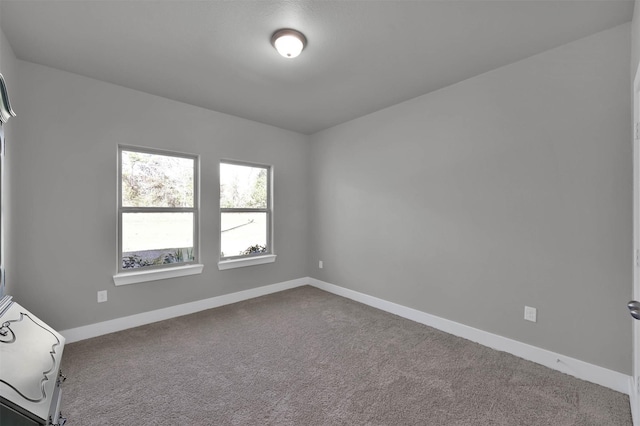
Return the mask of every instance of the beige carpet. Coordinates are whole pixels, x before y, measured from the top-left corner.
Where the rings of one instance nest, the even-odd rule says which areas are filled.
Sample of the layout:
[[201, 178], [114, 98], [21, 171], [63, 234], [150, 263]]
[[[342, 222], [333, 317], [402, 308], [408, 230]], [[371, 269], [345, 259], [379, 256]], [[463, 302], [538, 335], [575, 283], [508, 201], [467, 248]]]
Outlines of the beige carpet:
[[68, 378], [63, 396], [62, 413], [69, 418], [69, 425], [491, 425], [590, 425], [599, 426], [632, 425], [627, 396], [465, 340], [308, 286], [68, 345], [62, 364]]

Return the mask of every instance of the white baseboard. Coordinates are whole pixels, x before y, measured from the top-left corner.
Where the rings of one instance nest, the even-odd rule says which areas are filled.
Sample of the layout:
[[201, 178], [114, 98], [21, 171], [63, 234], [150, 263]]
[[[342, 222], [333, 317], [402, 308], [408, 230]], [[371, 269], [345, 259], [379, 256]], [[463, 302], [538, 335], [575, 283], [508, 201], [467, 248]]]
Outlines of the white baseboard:
[[[307, 277], [297, 279], [188, 303], [106, 321], [66, 330], [60, 332], [69, 343], [181, 316], [246, 300], [306, 285], [310, 285], [323, 290], [370, 306], [475, 342], [491, 348], [509, 353], [590, 382], [598, 384], [628, 395], [637, 402], [638, 394], [630, 376], [576, 359], [468, 326], [411, 308], [341, 287], [312, 278]], [[634, 426], [640, 426], [640, 416], [634, 412]]]
[[629, 377], [629, 397], [633, 422], [633, 426], [640, 426], [640, 412], [637, 411], [640, 406], [640, 402], [638, 392], [638, 388], [633, 377]]
[[61, 331], [60, 332], [66, 339], [66, 344], [119, 331], [177, 317], [250, 299], [265, 295], [282, 291], [309, 284], [308, 277], [288, 281], [215, 297], [142, 313]]
[[370, 306], [440, 330], [472, 341], [497, 350], [503, 351], [550, 368], [599, 385], [604, 386], [625, 394], [630, 394], [629, 382], [631, 378], [630, 376], [573, 358], [481, 330], [381, 299], [328, 283], [312, 278], [308, 278], [309, 284], [323, 290]]

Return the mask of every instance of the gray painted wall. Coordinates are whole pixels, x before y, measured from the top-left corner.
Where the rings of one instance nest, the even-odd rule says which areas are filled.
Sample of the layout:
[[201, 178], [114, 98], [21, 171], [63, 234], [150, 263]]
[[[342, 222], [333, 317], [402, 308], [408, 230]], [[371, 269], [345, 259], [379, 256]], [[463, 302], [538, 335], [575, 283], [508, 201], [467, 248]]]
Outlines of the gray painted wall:
[[[550, 51], [326, 131], [311, 138], [15, 59], [0, 30], [0, 70], [10, 76], [12, 96], [18, 115], [10, 124], [10, 212], [9, 229], [18, 239], [10, 239], [9, 285], [16, 298], [55, 328], [66, 329], [308, 275], [629, 374], [631, 369], [631, 324], [623, 306], [631, 295], [632, 170], [629, 119], [629, 52], [638, 59], [637, 37], [631, 50], [628, 24]], [[199, 153], [202, 157], [202, 254], [205, 267], [203, 275], [114, 287], [116, 147], [119, 142]], [[228, 271], [218, 271], [217, 164], [221, 157], [275, 164], [277, 263]], [[524, 303], [539, 308], [537, 325], [521, 320]], [[109, 303], [96, 304], [96, 291], [109, 289]], [[636, 7], [632, 31], [638, 32], [638, 11]], [[325, 270], [316, 268], [319, 259], [325, 260]]]
[[[632, 293], [632, 161], [629, 78], [630, 24], [617, 27], [316, 134], [312, 137], [311, 245], [309, 271], [316, 278], [628, 374], [632, 371], [631, 324], [625, 306]], [[523, 321], [524, 304], [538, 308], [538, 323]], [[318, 260], [324, 260], [324, 269], [318, 269]]]
[[[4, 203], [4, 238], [5, 250], [4, 257], [6, 272], [6, 294], [13, 294], [17, 287], [18, 277], [18, 270], [15, 264], [15, 235], [12, 218], [14, 210], [12, 200], [12, 196], [14, 185], [13, 172], [15, 169], [12, 165], [13, 151], [16, 141], [14, 129], [17, 118], [11, 118], [4, 127], [5, 138], [7, 145], [7, 160], [5, 163], [3, 193]], [[17, 98], [17, 82], [16, 67], [17, 61], [13, 51], [7, 40], [1, 28], [0, 29], [0, 71], [5, 79], [11, 99], [12, 107], [15, 111], [20, 111], [19, 102]]]
[[632, 68], [631, 73], [631, 77], [634, 78], [640, 63], [640, 1], [636, 0], [635, 2], [633, 19], [632, 22], [632, 43], [631, 60]]
[[[31, 63], [18, 61], [20, 108], [16, 131], [17, 144], [11, 160], [15, 169], [14, 181], [18, 189], [13, 195], [14, 209], [19, 213], [11, 222], [20, 238], [16, 242], [16, 266], [21, 275], [15, 298], [54, 328], [66, 329], [306, 276], [308, 161], [309, 142], [304, 136], [265, 125], [199, 108]], [[116, 164], [118, 143], [195, 153], [201, 155], [201, 258], [206, 267], [201, 275], [115, 287], [111, 278], [116, 271]], [[218, 272], [219, 236], [219, 218], [218, 164], [222, 157], [274, 165], [275, 250], [278, 257], [275, 263]], [[97, 290], [108, 290], [108, 303], [96, 304]]]

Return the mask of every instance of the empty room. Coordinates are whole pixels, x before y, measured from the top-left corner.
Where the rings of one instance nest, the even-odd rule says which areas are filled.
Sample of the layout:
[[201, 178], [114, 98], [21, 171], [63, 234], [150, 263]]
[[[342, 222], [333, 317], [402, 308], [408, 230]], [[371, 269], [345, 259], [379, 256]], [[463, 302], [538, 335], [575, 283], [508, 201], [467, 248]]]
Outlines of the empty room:
[[457, 425], [640, 426], [640, 7], [635, 0], [268, 0], [260, 1], [120, 0], [0, 0], [0, 425]]

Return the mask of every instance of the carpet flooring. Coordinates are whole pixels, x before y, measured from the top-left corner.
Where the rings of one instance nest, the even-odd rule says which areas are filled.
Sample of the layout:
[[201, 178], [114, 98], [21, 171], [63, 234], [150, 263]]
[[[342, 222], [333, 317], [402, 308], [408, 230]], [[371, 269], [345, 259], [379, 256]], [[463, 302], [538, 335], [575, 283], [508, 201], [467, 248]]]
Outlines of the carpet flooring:
[[63, 370], [68, 378], [64, 386], [62, 410], [70, 426], [87, 425], [473, 425], [631, 426], [628, 396], [512, 356], [311, 287], [299, 288], [67, 345], [63, 359]]

